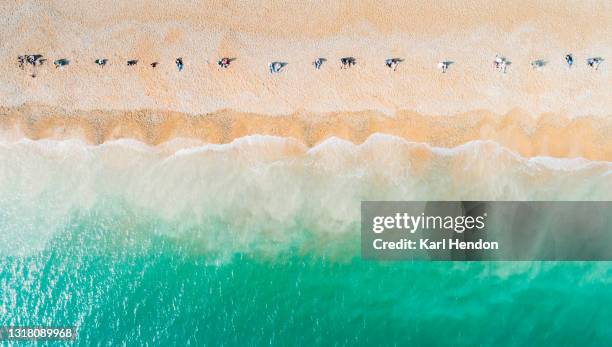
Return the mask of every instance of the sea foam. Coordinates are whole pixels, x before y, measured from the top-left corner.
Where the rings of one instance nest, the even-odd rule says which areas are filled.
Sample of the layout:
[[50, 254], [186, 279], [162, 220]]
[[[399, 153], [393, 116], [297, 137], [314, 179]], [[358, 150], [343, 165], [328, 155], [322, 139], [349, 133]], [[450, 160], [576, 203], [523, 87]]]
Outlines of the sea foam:
[[356, 235], [360, 212], [359, 205], [361, 200], [609, 200], [612, 196], [612, 163], [582, 159], [524, 158], [493, 142], [475, 141], [450, 149], [433, 147], [427, 144], [409, 142], [393, 136], [375, 134], [359, 145], [333, 137], [309, 149], [294, 139], [264, 136], [248, 136], [224, 145], [199, 144], [193, 141], [179, 141], [155, 147], [133, 140], [117, 140], [94, 146], [78, 141], [26, 140], [0, 143], [0, 250], [2, 254], [27, 253], [40, 249], [74, 218], [92, 213], [117, 213], [152, 217], [160, 223], [174, 226], [155, 230], [169, 237], [199, 237], [211, 231], [202, 225], [215, 224], [217, 237], [221, 231], [233, 240], [233, 247], [243, 250], [262, 242], [289, 243], [295, 230], [306, 230], [317, 235]]

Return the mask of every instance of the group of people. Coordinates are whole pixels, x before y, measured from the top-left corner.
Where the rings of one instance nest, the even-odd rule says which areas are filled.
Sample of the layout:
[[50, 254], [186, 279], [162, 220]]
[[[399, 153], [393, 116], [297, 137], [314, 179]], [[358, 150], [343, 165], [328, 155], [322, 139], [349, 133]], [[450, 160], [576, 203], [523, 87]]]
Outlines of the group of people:
[[[36, 77], [36, 67], [43, 65], [46, 60], [41, 54], [27, 54], [18, 56], [18, 64], [21, 69], [25, 69], [26, 64], [31, 65], [33, 69], [32, 77]], [[508, 67], [512, 62], [505, 57], [500, 55], [496, 55], [493, 63], [496, 70], [506, 73]], [[269, 73], [273, 74], [280, 73], [288, 63], [280, 61], [273, 61], [268, 64]], [[340, 69], [347, 69], [356, 65], [357, 61], [355, 57], [344, 57], [340, 58]], [[389, 58], [384, 61], [385, 66], [394, 71], [395, 71], [400, 63], [404, 61], [402, 58]], [[597, 71], [604, 59], [600, 57], [591, 57], [586, 60], [587, 65]], [[236, 58], [223, 57], [217, 60], [217, 64], [220, 68], [227, 69]], [[446, 73], [453, 61], [440, 61], [437, 66], [442, 73]], [[70, 65], [70, 60], [63, 58], [54, 61], [55, 68], [62, 68]], [[535, 69], [539, 69], [543, 67], [548, 63], [545, 60], [539, 59], [531, 62], [531, 66]], [[313, 65], [317, 70], [321, 69], [323, 65], [328, 59], [320, 57], [314, 60]], [[574, 59], [573, 54], [569, 53], [565, 55], [565, 60], [569, 68], [573, 67]], [[183, 70], [184, 66], [183, 58], [180, 57], [175, 59], [175, 64], [179, 72]], [[98, 66], [102, 67], [106, 66], [109, 60], [105, 58], [98, 58], [93, 62]], [[138, 64], [139, 60], [135, 59], [127, 61], [127, 66], [134, 66]], [[160, 63], [156, 61], [149, 64], [152, 68], [156, 68]]]
[[[592, 57], [587, 59], [586, 60], [586, 64], [593, 69], [598, 70], [599, 66], [605, 60], [600, 57]], [[531, 62], [531, 66], [535, 69], [539, 69], [545, 66], [547, 63], [544, 59], [539, 59]], [[568, 68], [572, 68], [574, 63], [574, 59], [573, 54], [569, 53], [565, 55], [565, 60]]]
[[[33, 68], [32, 77], [36, 77], [36, 67], [43, 65], [47, 60], [40, 54], [26, 54], [17, 56], [18, 66], [24, 71], [27, 64]], [[217, 61], [218, 66], [222, 68], [228, 68], [235, 58], [223, 57]], [[53, 61], [56, 68], [62, 68], [67, 66], [70, 64], [70, 60], [64, 58]], [[108, 65], [109, 59], [103, 58], [94, 59], [94, 63], [100, 67]], [[180, 57], [175, 59], [175, 64], [179, 72], [183, 70], [184, 66], [183, 58]], [[126, 62], [126, 66], [135, 66], [139, 63], [139, 59], [131, 59]], [[159, 64], [159, 62], [155, 61], [149, 64], [152, 68], [156, 68]]]

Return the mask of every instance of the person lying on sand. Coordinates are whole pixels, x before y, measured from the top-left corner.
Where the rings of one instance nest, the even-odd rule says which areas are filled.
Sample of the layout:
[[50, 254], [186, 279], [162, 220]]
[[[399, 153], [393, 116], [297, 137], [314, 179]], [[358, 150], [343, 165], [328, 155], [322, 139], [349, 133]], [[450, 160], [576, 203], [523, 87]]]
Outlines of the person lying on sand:
[[504, 57], [502, 56], [496, 55], [494, 62], [494, 65], [496, 69], [502, 71], [500, 72], [506, 73], [507, 66], [509, 65], [509, 61]]
[[287, 63], [286, 63], [275, 61], [276, 62], [272, 62], [268, 65], [270, 73], [279, 73], [286, 64], [287, 66]]
[[391, 58], [385, 60], [385, 64], [386, 66], [394, 71], [395, 71], [400, 62], [401, 62], [404, 60], [400, 58]]
[[139, 60], [128, 60], [127, 62], [127, 66], [133, 66], [137, 65], [138, 61]]
[[437, 66], [438, 66], [439, 69], [441, 69], [442, 73], [446, 73], [449, 67], [453, 62], [449, 61], [441, 61], [443, 62], [439, 62]]
[[42, 55], [38, 54], [33, 54], [35, 55], [20, 55], [17, 59], [19, 67], [23, 70], [25, 69], [25, 64], [27, 64], [32, 65], [33, 69], [31, 76], [32, 78], [36, 77], [36, 66], [39, 66], [43, 64], [46, 60], [47, 59], [44, 59]]
[[340, 59], [341, 64], [341, 68], [349, 68], [352, 66], [356, 65], [356, 59], [353, 57], [344, 57]]
[[55, 64], [56, 68], [64, 67], [70, 64], [68, 59], [59, 59], [54, 61], [54, 66]]
[[235, 59], [226, 58], [228, 57], [223, 57], [217, 61], [217, 64], [222, 68], [227, 68], [231, 65], [229, 64]]
[[531, 65], [533, 69], [539, 69], [543, 68], [546, 64], [546, 61], [541, 59], [539, 59], [531, 62]]
[[101, 67], [103, 67], [107, 64], [108, 60], [109, 59], [96, 59], [95, 62], [95, 64]]
[[604, 61], [604, 59], [600, 57], [594, 57], [592, 58], [588, 58], [586, 61], [588, 66], [595, 69], [596, 70], [598, 70], [599, 65]]
[[19, 55], [17, 59], [19, 68], [23, 70], [25, 65], [26, 60], [26, 56], [23, 55]]
[[182, 72], [182, 70], [184, 66], [182, 58], [178, 57], [175, 61], [177, 67], [180, 73], [181, 70]]
[[573, 60], [573, 56], [570, 52], [569, 54], [566, 54], [565, 57], [566, 63], [567, 63], [569, 68], [571, 68], [573, 64], [574, 58]]
[[39, 54], [36, 54], [32, 55], [27, 55], [23, 56], [24, 61], [33, 66], [39, 66], [43, 64], [46, 60], [46, 59], [41, 58], [44, 56]]
[[159, 62], [153, 62], [149, 65], [153, 68], [156, 68], [159, 64]]
[[313, 63], [315, 69], [319, 70], [325, 61], [327, 61], [327, 59], [323, 58], [317, 58]]

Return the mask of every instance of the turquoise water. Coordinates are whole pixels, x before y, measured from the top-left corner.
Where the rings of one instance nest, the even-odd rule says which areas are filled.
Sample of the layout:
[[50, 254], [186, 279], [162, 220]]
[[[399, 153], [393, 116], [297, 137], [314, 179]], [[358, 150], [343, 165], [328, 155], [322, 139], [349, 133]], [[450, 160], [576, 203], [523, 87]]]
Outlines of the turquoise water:
[[[225, 146], [205, 146], [173, 152], [132, 143], [113, 143], [90, 147], [78, 142], [24, 141], [0, 145], [0, 325], [78, 326], [77, 345], [216, 345], [233, 346], [266, 345], [413, 345], [498, 346], [553, 345], [612, 346], [612, 266], [608, 263], [501, 262], [497, 263], [369, 262], [360, 260], [359, 207], [360, 200], [497, 200], [510, 199], [609, 200], [612, 195], [612, 163], [542, 158], [527, 160], [489, 143], [474, 143], [451, 151], [380, 137], [360, 146], [339, 142], [306, 149], [282, 139], [250, 138]], [[413, 152], [430, 151], [427, 162], [415, 162]]]
[[361, 261], [357, 255], [358, 239], [350, 238], [326, 245], [328, 251], [300, 249], [299, 245], [307, 242], [309, 230], [292, 230], [301, 237], [274, 256], [262, 250], [220, 258], [203, 252], [194, 242], [167, 237], [150, 229], [180, 228], [176, 225], [164, 225], [128, 210], [110, 214], [97, 210], [87, 215], [73, 216], [62, 232], [56, 235], [44, 250], [33, 255], [3, 257], [0, 261], [0, 285], [3, 303], [0, 325], [78, 325], [77, 344], [138, 345], [148, 342], [155, 345], [406, 345], [550, 345], [604, 346], [612, 343], [612, 329], [609, 324], [612, 317], [612, 268], [609, 263], [502, 262], [498, 263], [406, 262], [379, 263]]

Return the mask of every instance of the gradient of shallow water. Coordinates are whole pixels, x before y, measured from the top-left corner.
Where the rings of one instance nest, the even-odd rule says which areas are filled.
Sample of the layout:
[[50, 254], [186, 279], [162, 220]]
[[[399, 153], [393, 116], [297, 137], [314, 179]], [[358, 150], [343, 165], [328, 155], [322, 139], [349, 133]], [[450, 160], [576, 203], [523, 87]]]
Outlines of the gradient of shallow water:
[[287, 345], [306, 344], [329, 345], [543, 345], [609, 345], [612, 339], [609, 321], [612, 316], [612, 268], [609, 263], [498, 262], [494, 263], [363, 262], [359, 258], [359, 200], [371, 198], [393, 199], [444, 198], [520, 199], [545, 198], [588, 200], [610, 199], [610, 163], [546, 159], [525, 160], [487, 142], [452, 150], [439, 150], [385, 138], [359, 146], [338, 142], [307, 150], [283, 140], [253, 138], [229, 145], [189, 148], [170, 155], [134, 144], [119, 143], [94, 147], [70, 142], [24, 142], [0, 145], [0, 298], [0, 325], [79, 325], [78, 345], [140, 345], [143, 341], [158, 345]]
[[193, 255], [190, 244], [161, 237], [148, 236], [127, 247], [114, 240], [100, 251], [100, 242], [122, 236], [111, 221], [104, 230], [99, 229], [100, 218], [92, 216], [67, 227], [69, 241], [60, 236], [44, 252], [31, 257], [9, 257], [0, 259], [2, 298], [2, 325], [78, 324], [79, 328], [78, 344], [137, 345], [145, 341], [158, 345], [287, 345], [306, 344], [329, 345], [498, 345], [607, 345], [612, 339], [609, 323], [612, 304], [611, 284], [612, 268], [609, 263], [544, 263], [540, 262], [478, 263], [374, 263], [347, 256], [337, 259], [309, 255], [294, 249], [272, 259], [238, 254], [228, 261], [216, 264], [203, 255]]

